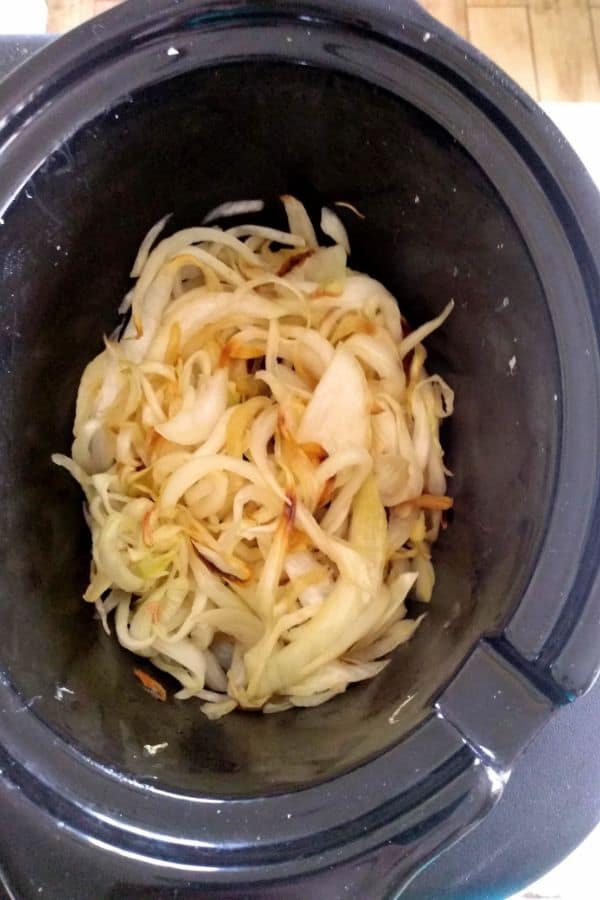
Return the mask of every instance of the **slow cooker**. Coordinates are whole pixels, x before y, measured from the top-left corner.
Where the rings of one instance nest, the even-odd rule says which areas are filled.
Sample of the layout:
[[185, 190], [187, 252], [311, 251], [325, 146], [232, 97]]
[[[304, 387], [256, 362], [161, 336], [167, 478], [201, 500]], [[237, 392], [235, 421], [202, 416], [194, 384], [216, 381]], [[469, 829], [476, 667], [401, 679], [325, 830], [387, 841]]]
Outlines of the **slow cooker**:
[[[17, 796], [43, 825], [43, 838], [32, 834], [32, 853], [57, 854], [51, 886], [26, 880], [16, 896], [147, 898], [396, 897], [423, 866], [473, 828], [498, 803], [516, 758], [558, 709], [592, 685], [600, 659], [600, 590], [597, 549], [600, 520], [599, 204], [597, 192], [575, 155], [537, 106], [491, 63], [411, 2], [276, 2], [132, 0], [44, 48], [0, 85], [0, 252], [4, 267], [0, 319], [0, 589], [4, 627], [0, 653], [0, 761], [7, 812]], [[260, 196], [269, 201], [290, 190], [314, 207], [340, 198], [356, 205], [366, 218], [349, 222], [354, 264], [390, 286], [413, 323], [425, 321], [453, 297], [457, 306], [445, 329], [430, 340], [431, 361], [456, 391], [456, 412], [445, 436], [457, 512], [437, 548], [438, 579], [430, 614], [417, 634], [380, 677], [318, 708], [263, 717], [238, 712], [215, 724], [204, 719], [193, 701], [156, 705], [133, 678], [134, 658], [103, 633], [81, 600], [90, 553], [77, 490], [51, 467], [50, 453], [68, 448], [77, 385], [83, 368], [112, 327], [138, 241], [149, 225], [171, 210], [173, 229], [195, 222], [222, 200]], [[149, 758], [143, 746], [168, 743], [163, 753]]]

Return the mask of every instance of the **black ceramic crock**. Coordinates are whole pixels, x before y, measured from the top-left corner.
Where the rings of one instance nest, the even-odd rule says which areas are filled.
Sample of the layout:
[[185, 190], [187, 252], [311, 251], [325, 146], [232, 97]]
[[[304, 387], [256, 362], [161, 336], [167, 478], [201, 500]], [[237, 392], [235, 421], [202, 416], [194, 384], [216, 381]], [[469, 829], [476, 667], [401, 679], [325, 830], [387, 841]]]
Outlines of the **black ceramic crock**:
[[[561, 704], [572, 701], [592, 683], [600, 660], [600, 585], [597, 568], [600, 509], [599, 196], [572, 150], [531, 100], [485, 58], [410, 2], [280, 2], [133, 0], [43, 49], [0, 86], [0, 525], [0, 779], [33, 807], [47, 834], [66, 832], [72, 839], [72, 856], [53, 863], [48, 847], [46, 898], [319, 897], [385, 898], [395, 896], [423, 864], [474, 826], [498, 800], [515, 758]], [[260, 717], [238, 712], [215, 724], [204, 719], [194, 701], [159, 704], [142, 691], [132, 673], [134, 658], [105, 636], [82, 600], [89, 550], [78, 491], [50, 463], [50, 453], [68, 449], [75, 395], [82, 369], [113, 325], [136, 246], [150, 224], [173, 210], [172, 229], [197, 221], [222, 200], [265, 196], [272, 217], [281, 191], [296, 192], [312, 209], [341, 198], [357, 205], [367, 218], [348, 217], [354, 264], [387, 283], [414, 325], [437, 313], [453, 296], [457, 309], [429, 343], [431, 367], [442, 372], [456, 391], [456, 412], [445, 435], [457, 513], [436, 549], [438, 580], [429, 617], [383, 675], [317, 709]], [[152, 758], [142, 748], [164, 742], [169, 746]], [[539, 772], [540, 791], [552, 771]], [[38, 896], [26, 885], [17, 896]]]

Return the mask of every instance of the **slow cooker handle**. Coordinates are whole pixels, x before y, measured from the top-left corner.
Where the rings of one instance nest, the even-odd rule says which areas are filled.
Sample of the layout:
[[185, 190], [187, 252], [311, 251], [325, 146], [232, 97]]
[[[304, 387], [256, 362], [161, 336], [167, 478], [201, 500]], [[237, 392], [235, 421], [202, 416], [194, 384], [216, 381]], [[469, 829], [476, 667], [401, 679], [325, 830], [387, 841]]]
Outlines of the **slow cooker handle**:
[[473, 754], [471, 764], [450, 784], [420, 805], [414, 822], [369, 856], [367, 865], [363, 859], [355, 863], [351, 897], [362, 900], [393, 900], [401, 896], [426, 865], [468, 833], [485, 817], [500, 798], [505, 779]]

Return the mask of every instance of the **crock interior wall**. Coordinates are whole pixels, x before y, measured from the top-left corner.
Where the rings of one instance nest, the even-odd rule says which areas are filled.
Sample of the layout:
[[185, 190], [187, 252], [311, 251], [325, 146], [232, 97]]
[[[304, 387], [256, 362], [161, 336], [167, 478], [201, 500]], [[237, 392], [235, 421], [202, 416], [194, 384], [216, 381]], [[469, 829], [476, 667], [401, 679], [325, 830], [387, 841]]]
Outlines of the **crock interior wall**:
[[[233, 794], [308, 784], [354, 766], [400, 739], [422, 716], [480, 634], [497, 631], [515, 605], [530, 574], [551, 497], [557, 426], [558, 370], [551, 324], [536, 271], [512, 217], [483, 171], [448, 133], [412, 106], [361, 81], [305, 67], [257, 62], [197, 71], [148, 88], [87, 125], [50, 157], [7, 211], [0, 232], [3, 286], [0, 308], [0, 406], [4, 446], [2, 488], [7, 528], [0, 538], [0, 599], [4, 621], [0, 659], [17, 689], [52, 729], [98, 760], [137, 775], [152, 774], [174, 789]], [[136, 247], [148, 227], [167, 212], [174, 212], [171, 229], [198, 222], [209, 208], [225, 200], [266, 197], [275, 211], [278, 193], [295, 191], [316, 212], [323, 201], [350, 200], [366, 215], [364, 222], [344, 212], [353, 248], [352, 265], [379, 278], [393, 291], [412, 326], [434, 316], [453, 296], [457, 306], [444, 328], [428, 341], [430, 369], [442, 373], [456, 391], [456, 413], [443, 433], [457, 510], [434, 552], [438, 579], [430, 613], [416, 636], [379, 678], [319, 708], [265, 717], [237, 713], [216, 724], [205, 720], [196, 701], [159, 703], [144, 693], [132, 673], [135, 659], [106, 636], [82, 598], [89, 562], [89, 545], [77, 487], [49, 462], [51, 451], [68, 451], [77, 385], [85, 364], [101, 349], [101, 336], [112, 331]], [[153, 760], [144, 757], [142, 746], [167, 741], [170, 746]], [[55, 700], [56, 685], [67, 685], [74, 693]], [[390, 726], [389, 718], [409, 694], [412, 698]]]

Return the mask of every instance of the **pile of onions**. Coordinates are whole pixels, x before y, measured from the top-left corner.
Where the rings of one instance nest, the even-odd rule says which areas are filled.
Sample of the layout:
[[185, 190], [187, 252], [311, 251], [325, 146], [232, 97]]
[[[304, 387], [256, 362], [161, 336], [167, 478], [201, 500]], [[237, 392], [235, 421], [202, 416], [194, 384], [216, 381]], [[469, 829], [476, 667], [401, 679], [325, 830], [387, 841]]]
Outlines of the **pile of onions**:
[[451, 313], [450, 303], [437, 318], [411, 332], [404, 325], [395, 299], [378, 281], [347, 268], [348, 237], [335, 212], [324, 208], [320, 225], [329, 245], [321, 247], [303, 204], [286, 195], [288, 233], [253, 224], [223, 229], [209, 225], [180, 231], [154, 245], [168, 220], [158, 223], [143, 241], [131, 274], [137, 281], [120, 308], [132, 314], [121, 338], [105, 339], [105, 349], [85, 368], [78, 392], [71, 458], [57, 454], [52, 459], [71, 473], [85, 491], [85, 515], [92, 537], [91, 580], [83, 598], [95, 605], [106, 629], [111, 612], [119, 642], [180, 681], [179, 698], [199, 697], [206, 715], [215, 719], [238, 707], [270, 712], [319, 704], [344, 691], [349, 684], [376, 676], [388, 663], [390, 652], [412, 636], [421, 619], [407, 619], [405, 601], [410, 590], [421, 602], [430, 600], [435, 577], [429, 554], [451, 501], [448, 497], [438, 424], [452, 412], [453, 393], [439, 376], [426, 373], [423, 341]]

